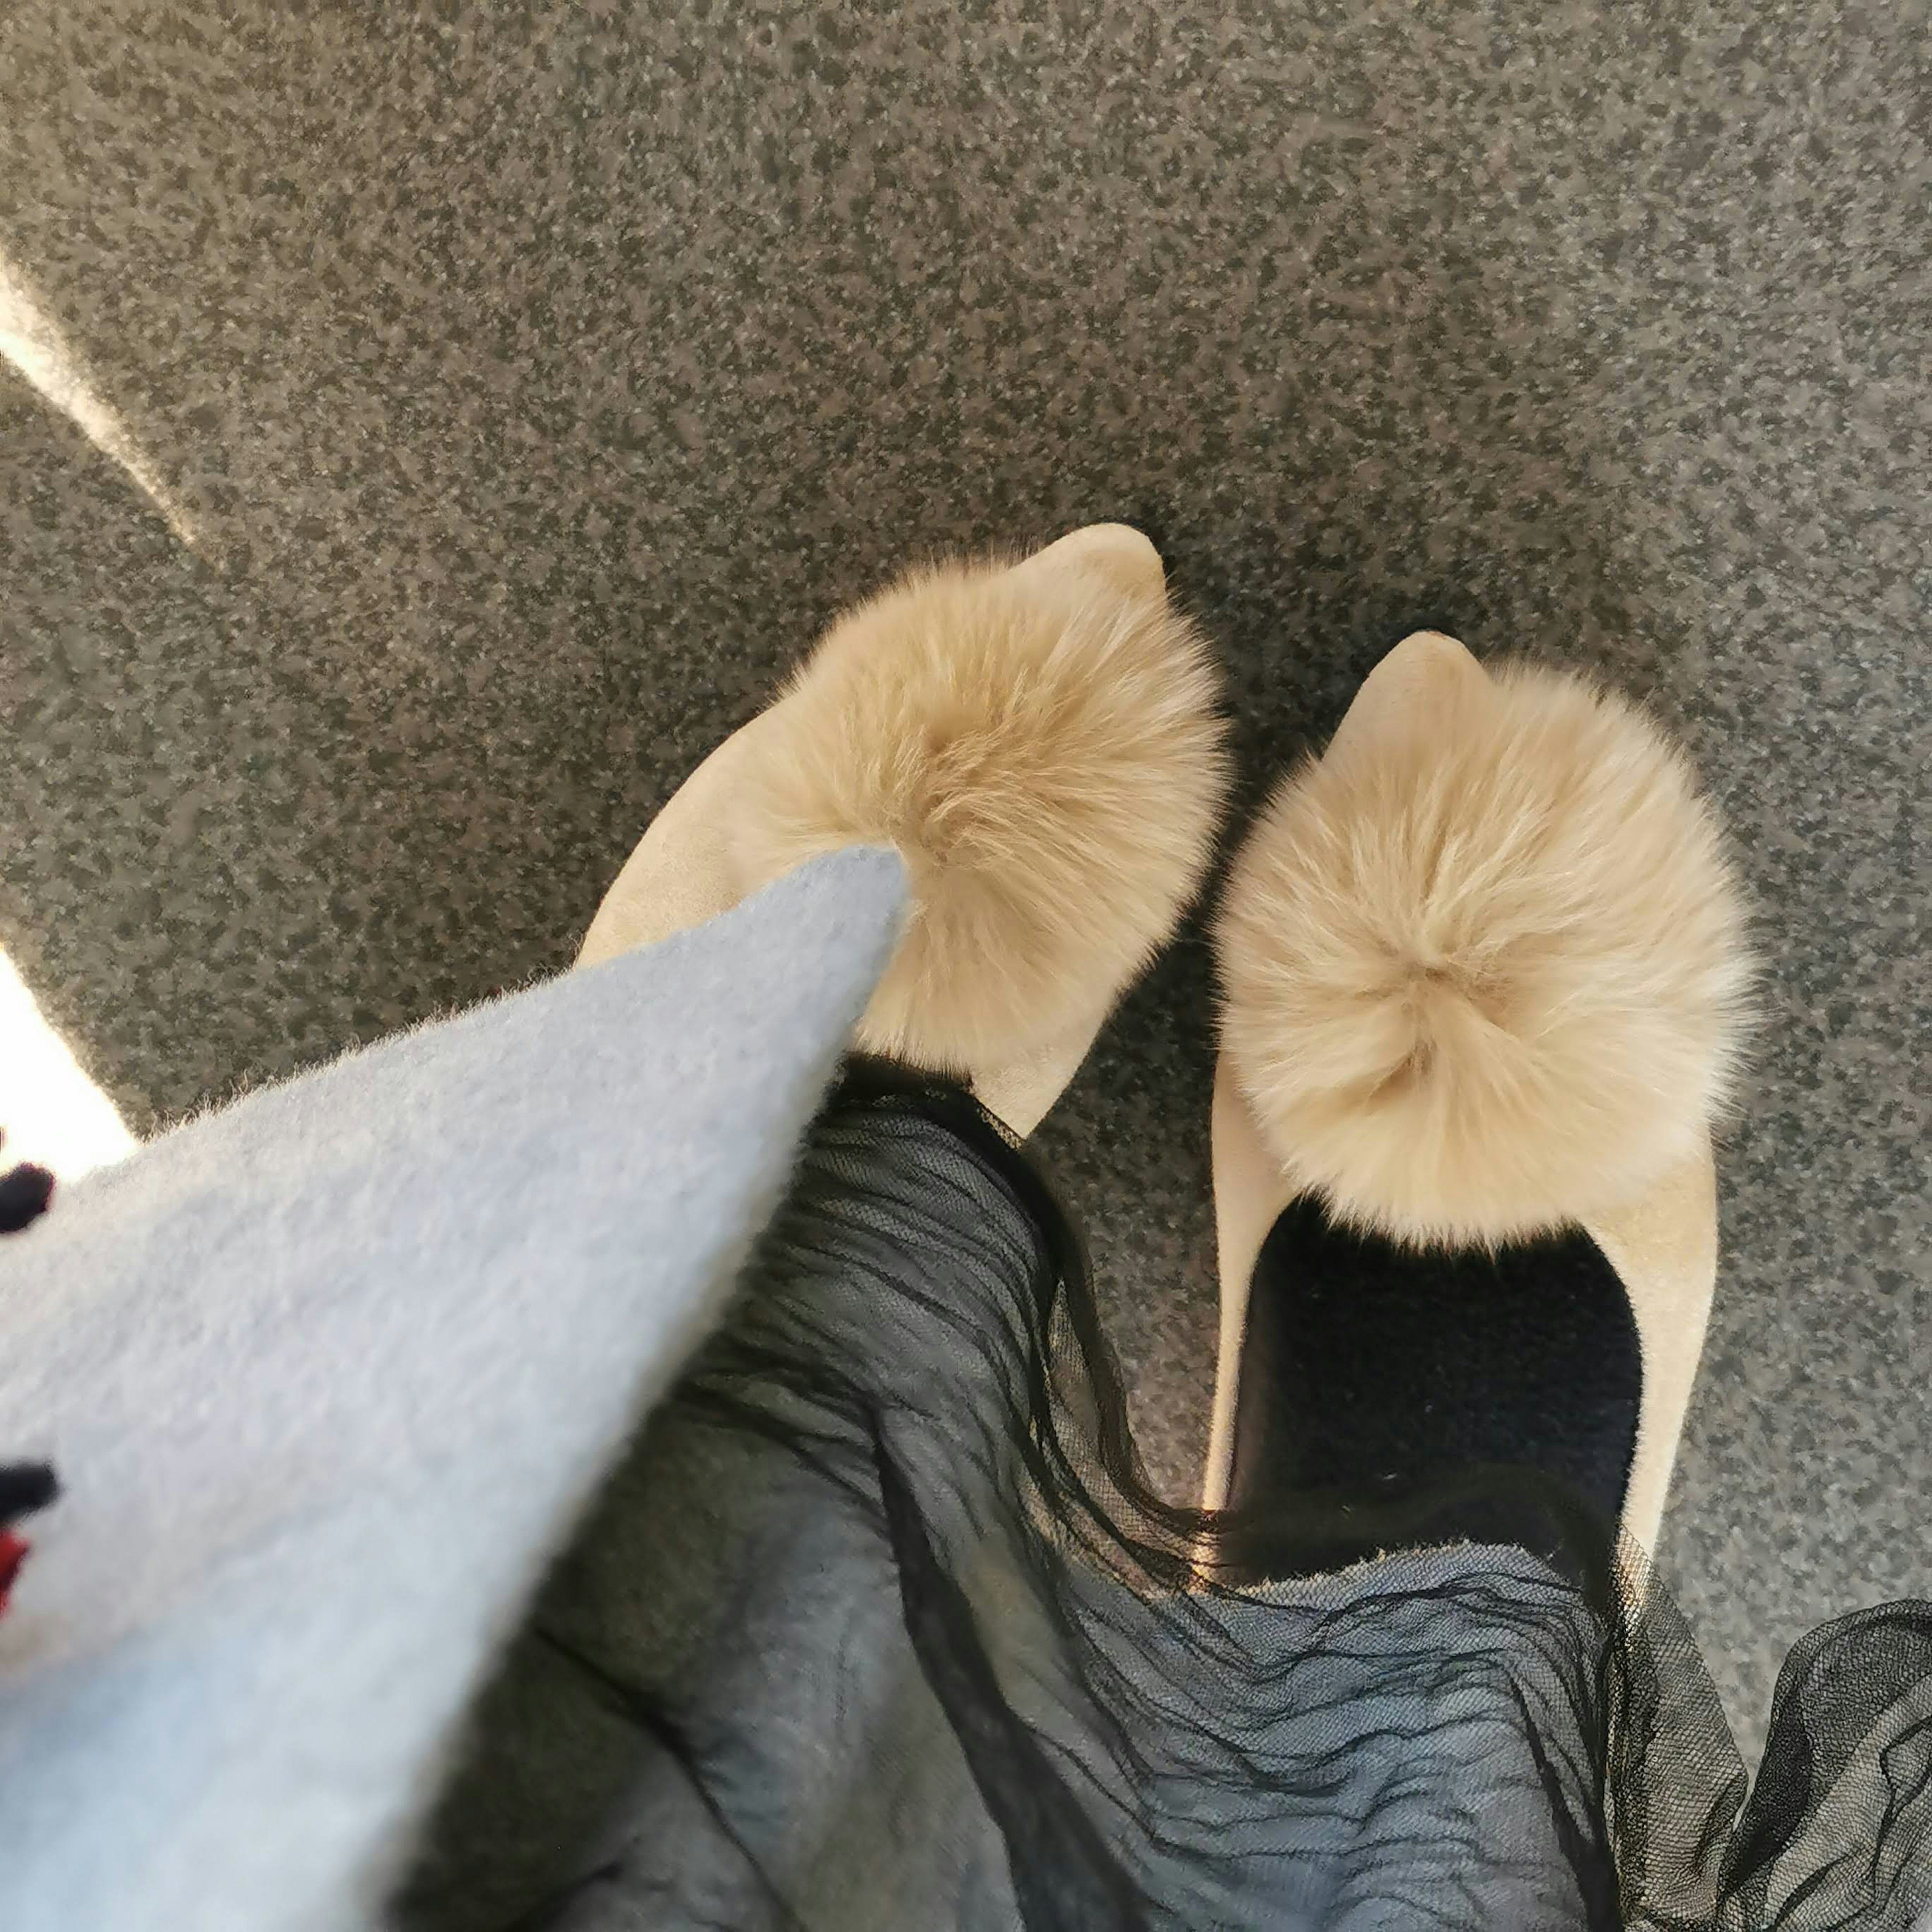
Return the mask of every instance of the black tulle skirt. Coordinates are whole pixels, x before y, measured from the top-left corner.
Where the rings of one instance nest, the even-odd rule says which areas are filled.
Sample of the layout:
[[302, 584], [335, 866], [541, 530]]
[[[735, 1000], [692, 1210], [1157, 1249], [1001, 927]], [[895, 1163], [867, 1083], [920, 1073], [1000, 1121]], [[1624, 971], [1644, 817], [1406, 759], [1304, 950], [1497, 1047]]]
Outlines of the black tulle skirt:
[[[1118, 1932], [1130, 1928], [1898, 1928], [1932, 1925], [1932, 1605], [1900, 1604], [1836, 1621], [1798, 1646], [1781, 1677], [1762, 1766], [1749, 1783], [1696, 1649], [1662, 1588], [1575, 1497], [1534, 1470], [1444, 1471], [1441, 1495], [1310, 1492], [1216, 1520], [1160, 1505], [1140, 1480], [1116, 1380], [1066, 1226], [1026, 1160], [958, 1089], [861, 1064], [824, 1112], [729, 1321], [611, 1484], [491, 1690], [399, 1911], [416, 1928], [987, 1928]], [[1476, 1486], [1496, 1503], [1487, 1520], [1553, 1525], [1553, 1538], [1442, 1544], [1417, 1533]]]

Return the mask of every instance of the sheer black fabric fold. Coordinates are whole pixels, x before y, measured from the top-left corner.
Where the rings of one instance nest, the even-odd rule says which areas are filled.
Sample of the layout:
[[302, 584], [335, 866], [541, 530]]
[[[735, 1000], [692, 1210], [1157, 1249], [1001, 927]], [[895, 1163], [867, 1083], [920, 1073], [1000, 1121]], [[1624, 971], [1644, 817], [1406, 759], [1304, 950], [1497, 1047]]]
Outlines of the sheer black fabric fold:
[[[608, 1490], [494, 1687], [398, 1913], [412, 1928], [1024, 1928], [1025, 1932], [1216, 1928], [1908, 1928], [1932, 1906], [1932, 1606], [1899, 1604], [1828, 1625], [1795, 1652], [1780, 1684], [1762, 1769], [1751, 1792], [1693, 1642], [1662, 1590], [1574, 1495], [1526, 1470], [1445, 1471], [1444, 1496], [1318, 1492], [1217, 1520], [1161, 1507], [1139, 1478], [1118, 1388], [1070, 1234], [1031, 1165], [958, 1088], [862, 1062], [824, 1112], [729, 1321]], [[1428, 1544], [1430, 1522], [1463, 1520], [1471, 1484], [1546, 1515], [1578, 1562], [1558, 1569], [1515, 1544]]]

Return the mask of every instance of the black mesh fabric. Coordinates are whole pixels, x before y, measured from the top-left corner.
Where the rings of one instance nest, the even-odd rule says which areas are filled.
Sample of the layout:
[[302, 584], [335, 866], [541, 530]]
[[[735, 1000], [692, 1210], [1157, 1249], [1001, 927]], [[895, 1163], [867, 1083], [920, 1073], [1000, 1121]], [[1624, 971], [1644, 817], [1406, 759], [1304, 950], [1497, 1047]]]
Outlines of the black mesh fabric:
[[[1762, 1771], [1752, 1792], [1693, 1642], [1657, 1581], [1592, 1525], [1589, 1502], [1529, 1470], [1444, 1471], [1441, 1496], [1317, 1491], [1215, 1520], [1159, 1505], [1137, 1470], [1118, 1386], [1067, 1228], [1030, 1165], [959, 1089], [861, 1064], [822, 1115], [730, 1318], [608, 1489], [491, 1690], [397, 1911], [412, 1932], [616, 1932], [616, 1928], [1024, 1928], [1024, 1932], [1200, 1928], [1910, 1928], [1932, 1906], [1932, 1606], [1903, 1604], [1840, 1621], [1798, 1647], [1781, 1682]], [[1431, 1523], [1470, 1519], [1457, 1496], [1472, 1484], [1542, 1514], [1583, 1558], [1558, 1569], [1510, 1544], [1427, 1544]]]

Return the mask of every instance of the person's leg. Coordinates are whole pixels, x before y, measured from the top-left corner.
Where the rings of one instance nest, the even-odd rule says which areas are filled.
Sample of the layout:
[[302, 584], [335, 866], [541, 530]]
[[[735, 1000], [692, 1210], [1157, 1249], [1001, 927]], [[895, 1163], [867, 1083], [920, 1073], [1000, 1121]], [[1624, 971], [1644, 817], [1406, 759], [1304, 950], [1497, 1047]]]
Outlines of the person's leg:
[[[848, 844], [892, 844], [905, 866], [914, 904], [898, 949], [859, 1028], [859, 1042], [923, 1069], [911, 1097], [848, 1088], [823, 1118], [776, 1231], [716, 1354], [618, 1478], [482, 1717], [470, 1770], [452, 1795], [407, 1903], [416, 1923], [460, 1924], [483, 1898], [524, 1897], [605, 1796], [666, 1826], [644, 1839], [689, 1853], [679, 1878], [644, 1869], [706, 1923], [794, 1922], [731, 1844], [757, 1842], [808, 1892], [811, 1875], [785, 1861], [797, 1818], [914, 1801], [860, 1769], [829, 1787], [816, 1749], [840, 1763], [841, 1708], [861, 1710], [916, 1666], [910, 1634], [945, 1590], [939, 1558], [918, 1570], [916, 1525], [937, 1496], [886, 1522], [886, 1499], [916, 1493], [936, 1461], [991, 1480], [1028, 1453], [1039, 1364], [1011, 1328], [1046, 1300], [1036, 1182], [967, 1089], [1017, 1134], [1030, 1131], [1072, 1073], [1112, 1004], [1176, 923], [1208, 861], [1227, 776], [1215, 673], [1201, 635], [1168, 602], [1160, 558], [1137, 532], [1098, 525], [1016, 564], [966, 562], [915, 572], [832, 626], [775, 703], [694, 772], [646, 833], [592, 922], [583, 964], [707, 920], [812, 853]], [[992, 1850], [986, 1886], [1012, 1905], [991, 1816], [946, 1783], [958, 1756], [943, 1707], [928, 1696], [906, 1706], [947, 1744], [928, 1754], [937, 1843], [962, 1819]], [[749, 1778], [770, 1832], [734, 1808], [744, 1780], [689, 1772], [706, 1726], [727, 1731], [756, 1762], [761, 1737], [797, 1738], [807, 1753]], [[612, 1884], [596, 1881], [560, 1912], [620, 1912]], [[716, 1622], [745, 1634], [730, 1653], [686, 1640]], [[692, 1731], [646, 1713], [682, 1696]], [[835, 1892], [830, 1923], [857, 1924]]]
[[[1324, 756], [1283, 783], [1234, 864], [1217, 933], [1226, 998], [1214, 1125], [1224, 1305], [1223, 1350], [1207, 1500], [1228, 1508], [1214, 1548], [1224, 1577], [1306, 1577], [1384, 1552], [1476, 1546], [1442, 1657], [1452, 1673], [1483, 1628], [1553, 1614], [1546, 1636], [1586, 1688], [1628, 1629], [1636, 1546], [1653, 1543], [1709, 1300], [1713, 1249], [1708, 1124], [1730, 1063], [1745, 969], [1740, 914], [1713, 825], [1682, 760], [1631, 707], [1576, 680], [1519, 666], [1490, 675], [1454, 640], [1424, 633], [1400, 645], [1370, 677]], [[1602, 1688], [1560, 1698], [1509, 1745], [1520, 1756], [1604, 1761], [1611, 1713]], [[1573, 1818], [1568, 1858], [1593, 1918], [1612, 1910], [1611, 1833], [1600, 1803]], [[1550, 1599], [1508, 1581], [1512, 1546], [1574, 1587]]]

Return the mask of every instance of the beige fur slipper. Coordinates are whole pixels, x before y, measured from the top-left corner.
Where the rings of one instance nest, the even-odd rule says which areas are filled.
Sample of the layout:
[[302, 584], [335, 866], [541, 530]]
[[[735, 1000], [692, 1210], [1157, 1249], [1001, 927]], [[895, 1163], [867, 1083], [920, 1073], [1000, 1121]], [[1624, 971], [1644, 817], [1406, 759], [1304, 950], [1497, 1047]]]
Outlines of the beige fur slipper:
[[592, 920], [578, 959], [586, 965], [706, 920], [811, 856], [855, 843], [894, 845], [907, 864], [914, 902], [905, 932], [858, 1030], [862, 1048], [968, 1078], [983, 1103], [1019, 1135], [1030, 1132], [1072, 1076], [1110, 1009], [1168, 937], [1200, 884], [1218, 826], [1228, 779], [1218, 675], [1198, 632], [1168, 603], [1160, 559], [1144, 536], [1118, 524], [1079, 530], [1015, 566], [970, 562], [917, 571], [834, 624], [773, 704], [716, 751], [669, 802], [629, 858]]
[[[1268, 806], [1233, 868], [1216, 932], [1226, 1001], [1213, 1122], [1222, 1304], [1221, 1358], [1204, 1502], [1217, 1509], [1252, 1489], [1258, 1456], [1305, 1465], [1307, 1480], [1426, 1478], [1430, 1455], [1496, 1465], [1542, 1462], [1601, 1501], [1639, 1544], [1654, 1547], [1706, 1328], [1715, 1274], [1714, 1196], [1709, 1131], [1732, 1072], [1748, 972], [1740, 910], [1715, 824], [1682, 756], [1629, 704], [1577, 679], [1520, 664], [1486, 672], [1458, 643], [1424, 632], [1396, 646], [1368, 678], [1324, 755], [1289, 778]], [[1288, 1401], [1312, 1417], [1357, 1378], [1366, 1406], [1383, 1412], [1348, 1444], [1322, 1446], [1242, 1414]], [[1544, 1451], [1557, 1414], [1576, 1439]], [[1629, 1372], [1590, 1378], [1624, 1350]], [[1434, 1420], [1392, 1420], [1403, 1400]]]

